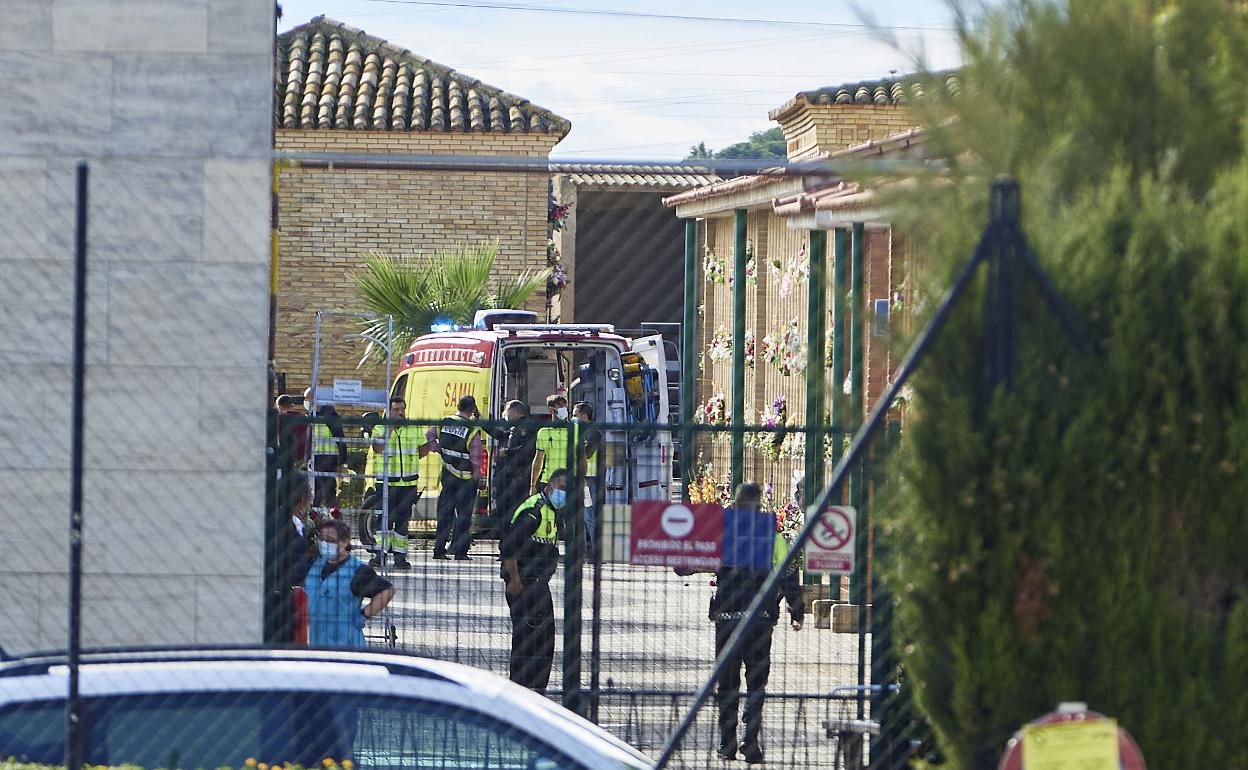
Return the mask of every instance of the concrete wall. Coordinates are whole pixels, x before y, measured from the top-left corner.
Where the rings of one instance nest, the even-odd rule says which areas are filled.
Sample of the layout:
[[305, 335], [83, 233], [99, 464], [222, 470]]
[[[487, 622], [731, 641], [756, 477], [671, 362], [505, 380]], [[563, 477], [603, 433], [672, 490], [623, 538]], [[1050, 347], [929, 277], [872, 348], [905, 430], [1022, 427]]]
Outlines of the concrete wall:
[[74, 199], [74, 163], [90, 162], [88, 355], [86, 412], [84, 643], [88, 645], [260, 640], [261, 600], [269, 163], [272, 81], [273, 3], [255, 0], [0, 0], [0, 273], [0, 519], [6, 556], [0, 563], [0, 645], [10, 652], [65, 645]]

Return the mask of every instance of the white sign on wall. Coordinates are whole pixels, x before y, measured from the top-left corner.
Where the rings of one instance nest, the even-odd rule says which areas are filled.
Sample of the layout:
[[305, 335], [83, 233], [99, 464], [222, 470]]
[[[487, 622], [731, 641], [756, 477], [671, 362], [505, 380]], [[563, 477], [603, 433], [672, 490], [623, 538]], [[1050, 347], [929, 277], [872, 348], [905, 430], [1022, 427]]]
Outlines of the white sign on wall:
[[853, 507], [834, 506], [827, 509], [816, 524], [804, 548], [804, 563], [806, 571], [833, 574], [847, 575], [853, 572], [856, 511]]

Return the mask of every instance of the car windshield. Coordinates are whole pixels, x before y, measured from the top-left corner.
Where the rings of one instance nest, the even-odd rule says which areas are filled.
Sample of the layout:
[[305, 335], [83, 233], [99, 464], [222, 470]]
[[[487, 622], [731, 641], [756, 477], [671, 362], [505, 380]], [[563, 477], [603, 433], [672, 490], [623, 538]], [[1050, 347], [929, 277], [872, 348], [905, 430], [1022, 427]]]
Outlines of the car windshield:
[[[288, 762], [310, 768], [326, 759], [351, 759], [358, 770], [412, 768], [486, 768], [504, 770], [559, 770], [584, 767], [559, 750], [496, 719], [476, 711], [418, 699], [315, 692], [200, 692], [94, 698], [87, 702], [89, 729], [87, 760], [89, 764], [155, 767], [242, 767], [248, 758], [278, 766]], [[63, 762], [64, 701], [50, 701], [45, 703], [12, 705], [0, 710], [0, 755], [55, 765]]]

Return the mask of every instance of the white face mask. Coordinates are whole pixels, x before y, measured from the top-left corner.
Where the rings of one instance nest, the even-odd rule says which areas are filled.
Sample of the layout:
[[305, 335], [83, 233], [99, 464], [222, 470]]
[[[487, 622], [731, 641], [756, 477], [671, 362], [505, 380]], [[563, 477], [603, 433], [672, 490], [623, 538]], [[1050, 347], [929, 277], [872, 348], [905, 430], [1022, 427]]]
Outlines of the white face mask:
[[312, 405], [311, 401], [305, 399], [303, 402], [303, 408], [308, 412], [312, 412]]
[[555, 415], [557, 419], [564, 420], [568, 418], [568, 410], [566, 407], [562, 407], [555, 410]]
[[339, 551], [337, 543], [322, 541], [319, 544], [319, 551], [321, 556], [327, 559], [336, 559]]

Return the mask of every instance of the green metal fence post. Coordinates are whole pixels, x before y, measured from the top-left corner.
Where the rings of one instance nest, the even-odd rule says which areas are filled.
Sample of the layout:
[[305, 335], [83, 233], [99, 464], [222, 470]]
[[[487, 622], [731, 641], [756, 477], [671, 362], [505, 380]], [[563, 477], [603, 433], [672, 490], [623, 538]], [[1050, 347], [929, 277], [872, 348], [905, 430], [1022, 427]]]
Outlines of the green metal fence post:
[[734, 214], [734, 244], [732, 296], [733, 305], [732, 360], [732, 403], [731, 420], [733, 428], [731, 439], [730, 483], [733, 490], [743, 482], [743, 459], [744, 391], [745, 369], [744, 361], [745, 311], [745, 273], [747, 242], [747, 221], [748, 213], [746, 209], [735, 209]]
[[[842, 227], [834, 230], [834, 261], [833, 265], [834, 279], [832, 297], [833, 307], [832, 314], [833, 318], [832, 369], [831, 377], [832, 385], [830, 420], [833, 432], [828, 440], [832, 441], [832, 465], [837, 464], [843, 455], [846, 420], [844, 405], [843, 383], [846, 377], [845, 358], [845, 308], [847, 303], [848, 281], [848, 251], [849, 231]], [[831, 582], [832, 596], [836, 601], [840, 601], [842, 580], [838, 575]], [[841, 495], [838, 489], [833, 497], [837, 504], [841, 504]]]
[[[862, 422], [864, 410], [863, 393], [865, 366], [863, 351], [863, 339], [865, 307], [864, 290], [864, 244], [865, 228], [863, 223], [855, 221], [852, 225], [850, 251], [850, 328], [849, 335], [851, 391], [849, 409], [852, 414], [850, 424], [856, 429]], [[863, 463], [860, 459], [849, 473], [849, 487], [850, 503], [857, 511], [855, 546], [856, 557], [850, 583], [851, 603], [857, 607], [858, 654], [857, 671], [857, 685], [865, 685], [867, 675], [865, 661], [866, 650], [865, 639], [867, 620], [865, 575], [868, 515]], [[866, 717], [865, 701], [859, 698], [857, 712], [859, 720]]]
[[[698, 224], [696, 219], [690, 218], [685, 223], [684, 282], [684, 309], [682, 329], [681, 366], [681, 421], [684, 426], [692, 425], [697, 389], [697, 360], [695, 348], [697, 344], [698, 264], [697, 254]], [[696, 454], [693, 431], [686, 429], [681, 434], [681, 459], [682, 499], [687, 503], [690, 499], [689, 491], [693, 474]]]
[[[826, 231], [812, 230], [809, 235], [808, 313], [809, 324], [806, 369], [806, 398], [805, 421], [808, 430], [822, 426], [824, 420], [826, 312]], [[808, 504], [816, 498], [823, 485], [824, 453], [824, 435], [821, 430], [806, 433], [803, 486], [803, 504]]]

